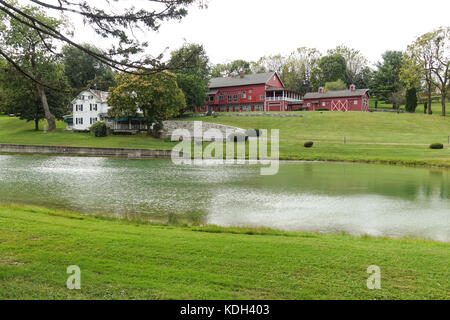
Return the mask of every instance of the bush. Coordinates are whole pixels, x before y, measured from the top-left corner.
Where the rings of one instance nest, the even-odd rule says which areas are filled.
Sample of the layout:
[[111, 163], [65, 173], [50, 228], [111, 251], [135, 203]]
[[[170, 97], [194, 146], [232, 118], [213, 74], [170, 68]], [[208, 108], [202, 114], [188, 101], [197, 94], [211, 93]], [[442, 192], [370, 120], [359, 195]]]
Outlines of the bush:
[[444, 149], [444, 145], [441, 143], [434, 143], [430, 145], [430, 148], [433, 149]]
[[315, 111], [331, 111], [327, 108], [319, 108]]
[[313, 147], [314, 143], [315, 142], [309, 141], [311, 142], [305, 142], [304, 146], [305, 148], [309, 148]]
[[90, 128], [90, 132], [96, 137], [106, 137], [108, 134], [108, 129], [106, 123], [101, 121], [96, 121]]

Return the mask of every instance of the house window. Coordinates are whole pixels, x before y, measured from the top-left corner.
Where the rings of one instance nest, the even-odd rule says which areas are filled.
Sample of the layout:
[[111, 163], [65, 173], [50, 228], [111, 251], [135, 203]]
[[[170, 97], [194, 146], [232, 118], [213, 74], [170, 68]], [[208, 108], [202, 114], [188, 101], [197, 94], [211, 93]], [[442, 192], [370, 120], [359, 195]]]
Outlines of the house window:
[[90, 118], [90, 123], [91, 125], [98, 121], [98, 119], [96, 118]]
[[216, 96], [216, 102], [218, 102], [220, 98], [219, 96]]
[[311, 105], [311, 103], [307, 103], [307, 106], [310, 107]]
[[249, 95], [248, 100], [252, 100], [252, 96], [250, 96]]
[[83, 122], [83, 118], [76, 118], [76, 124], [81, 124], [82, 126]]
[[235, 94], [233, 97], [233, 99], [236, 103], [238, 100], [238, 95]]
[[222, 101], [224, 100], [224, 97], [222, 93], [221, 92], [219, 100]]
[[260, 98], [260, 100], [265, 100], [265, 95], [261, 95]]
[[325, 107], [326, 106], [326, 102], [322, 102], [322, 106]]
[[88, 96], [89, 101], [90, 100], [94, 99], [93, 98], [92, 94], [91, 96]]
[[79, 98], [81, 99], [79, 100], [85, 100], [85, 96], [83, 95], [82, 94]]
[[209, 101], [212, 102], [214, 101], [214, 96], [210, 96]]
[[242, 99], [246, 99], [246, 92], [243, 92], [242, 95]]
[[77, 105], [76, 107], [76, 111], [83, 111], [83, 105]]
[[97, 111], [97, 104], [90, 104], [90, 111]]
[[358, 104], [358, 100], [354, 100], [354, 105], [357, 105]]
[[228, 102], [232, 102], [232, 96], [230, 95], [228, 95], [227, 100], [228, 98]]
[[252, 90], [249, 90], [249, 94], [252, 94]]

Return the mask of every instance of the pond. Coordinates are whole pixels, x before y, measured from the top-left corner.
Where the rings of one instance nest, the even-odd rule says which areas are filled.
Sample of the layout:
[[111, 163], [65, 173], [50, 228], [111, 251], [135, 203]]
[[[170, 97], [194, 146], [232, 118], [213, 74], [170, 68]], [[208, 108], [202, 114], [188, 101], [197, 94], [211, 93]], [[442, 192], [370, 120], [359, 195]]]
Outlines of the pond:
[[426, 238], [450, 242], [450, 175], [448, 170], [377, 165], [334, 163], [316, 163], [298, 162], [281, 164], [279, 175], [262, 177], [258, 166], [240, 165], [176, 166], [167, 160], [143, 160], [133, 161], [125, 159], [68, 157], [14, 156], [0, 155], [0, 202], [13, 202], [74, 210], [88, 213], [144, 216], [151, 220], [170, 223], [185, 222], [230, 226], [266, 227], [291, 231], [306, 231], [324, 233], [344, 232], [357, 235], [365, 234], [377, 236]]

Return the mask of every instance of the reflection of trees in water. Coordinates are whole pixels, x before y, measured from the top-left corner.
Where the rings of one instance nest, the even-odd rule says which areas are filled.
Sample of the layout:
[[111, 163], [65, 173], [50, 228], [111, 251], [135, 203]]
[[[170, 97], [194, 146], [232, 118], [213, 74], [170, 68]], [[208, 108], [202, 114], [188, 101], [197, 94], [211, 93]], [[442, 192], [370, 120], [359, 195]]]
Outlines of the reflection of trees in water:
[[443, 199], [450, 199], [450, 184], [449, 171], [437, 169], [402, 167], [396, 166], [330, 163], [307, 163], [296, 165], [292, 164], [282, 165], [279, 175], [271, 177], [262, 177], [258, 179], [260, 186], [274, 191], [316, 193], [340, 196], [347, 195], [370, 194], [401, 198], [408, 200], [415, 200], [421, 197], [429, 198], [434, 196], [438, 196]]

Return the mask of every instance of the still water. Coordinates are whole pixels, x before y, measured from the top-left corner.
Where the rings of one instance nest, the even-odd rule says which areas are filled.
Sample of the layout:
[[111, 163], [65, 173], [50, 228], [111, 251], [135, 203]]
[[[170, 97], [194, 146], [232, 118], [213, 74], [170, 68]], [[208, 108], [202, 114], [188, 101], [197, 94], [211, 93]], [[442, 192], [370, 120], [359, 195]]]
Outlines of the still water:
[[329, 233], [342, 232], [380, 236], [428, 238], [446, 242], [450, 242], [450, 172], [446, 170], [375, 165], [330, 163], [281, 163], [279, 175], [262, 177], [258, 166], [176, 166], [166, 160], [148, 160], [132, 161], [124, 159], [63, 157], [0, 156], [0, 201], [30, 204], [94, 213], [144, 216], [156, 221], [181, 222], [185, 221], [226, 226], [268, 227], [277, 229]]

